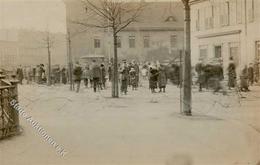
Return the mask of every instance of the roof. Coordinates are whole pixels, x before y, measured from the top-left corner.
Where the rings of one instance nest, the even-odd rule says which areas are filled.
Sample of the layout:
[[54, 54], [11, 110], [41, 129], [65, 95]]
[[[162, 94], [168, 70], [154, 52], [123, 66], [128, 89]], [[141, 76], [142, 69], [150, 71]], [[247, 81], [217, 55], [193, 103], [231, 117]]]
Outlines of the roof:
[[[159, 2], [146, 2], [146, 5], [140, 16], [138, 17], [137, 22], [135, 22], [131, 23], [128, 27], [124, 29], [124, 31], [131, 30], [135, 30], [135, 28], [144, 29], [144, 31], [150, 30], [151, 31], [161, 30], [168, 31], [183, 30], [184, 24], [184, 15], [183, 6], [182, 2], [170, 1], [163, 1]], [[88, 18], [84, 18], [84, 16], [88, 17], [87, 16], [84, 6], [85, 5], [80, 4], [78, 0], [64, 0], [66, 5], [67, 18], [70, 20], [75, 21], [81, 21], [88, 20], [92, 20]], [[135, 5], [140, 2], [130, 2], [129, 5]], [[73, 25], [68, 25], [71, 26]]]

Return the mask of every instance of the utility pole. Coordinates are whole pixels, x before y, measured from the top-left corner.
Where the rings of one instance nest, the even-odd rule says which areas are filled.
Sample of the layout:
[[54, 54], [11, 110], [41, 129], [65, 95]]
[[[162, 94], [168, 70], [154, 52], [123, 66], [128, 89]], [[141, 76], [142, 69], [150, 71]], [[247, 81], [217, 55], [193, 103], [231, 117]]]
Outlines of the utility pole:
[[48, 58], [48, 80], [47, 85], [50, 86], [51, 84], [51, 49], [50, 51], [51, 46], [50, 35], [48, 31], [47, 36], [47, 41], [46, 39], [47, 44]]
[[71, 49], [71, 36], [69, 30], [67, 35], [68, 47], [68, 52], [67, 50], [68, 58], [67, 56], [68, 60], [68, 70], [70, 85], [70, 89], [71, 91], [73, 90], [73, 86], [72, 71], [72, 66], [73, 68], [72, 64]]
[[184, 5], [184, 23], [185, 21], [184, 28], [184, 49], [183, 74], [183, 78], [182, 95], [182, 99], [181, 97], [182, 103], [182, 113], [187, 116], [191, 116], [192, 115], [191, 110], [192, 100], [192, 96], [191, 89], [192, 91], [191, 84], [191, 59], [191, 39], [190, 34], [191, 36], [190, 28], [191, 28], [190, 24], [191, 20], [190, 15], [190, 3], [189, 5], [190, 0], [182, 0], [182, 1]]

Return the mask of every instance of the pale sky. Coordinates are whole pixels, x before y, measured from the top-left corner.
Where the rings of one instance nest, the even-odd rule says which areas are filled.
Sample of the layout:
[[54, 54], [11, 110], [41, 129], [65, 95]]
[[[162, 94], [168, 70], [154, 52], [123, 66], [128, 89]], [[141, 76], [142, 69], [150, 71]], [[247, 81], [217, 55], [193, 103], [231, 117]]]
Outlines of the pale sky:
[[0, 28], [26, 28], [40, 30], [48, 30], [54, 32], [66, 32], [66, 17], [65, 6], [61, 0], [0, 0]]

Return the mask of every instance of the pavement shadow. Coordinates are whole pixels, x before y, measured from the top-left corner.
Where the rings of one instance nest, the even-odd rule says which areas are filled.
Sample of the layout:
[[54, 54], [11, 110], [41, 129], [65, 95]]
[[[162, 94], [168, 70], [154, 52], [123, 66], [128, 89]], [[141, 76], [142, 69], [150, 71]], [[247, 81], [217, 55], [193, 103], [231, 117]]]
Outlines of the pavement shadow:
[[224, 119], [217, 117], [204, 114], [197, 113], [193, 112], [191, 116], [186, 116], [180, 113], [174, 113], [171, 115], [182, 119], [195, 121], [198, 120], [202, 120], [206, 121], [204, 120], [213, 121], [223, 121]]

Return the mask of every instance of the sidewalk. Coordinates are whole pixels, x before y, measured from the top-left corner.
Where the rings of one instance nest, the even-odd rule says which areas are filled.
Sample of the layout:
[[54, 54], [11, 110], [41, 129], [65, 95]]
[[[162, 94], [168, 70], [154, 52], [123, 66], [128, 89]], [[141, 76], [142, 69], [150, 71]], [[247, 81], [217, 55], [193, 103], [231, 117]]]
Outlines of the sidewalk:
[[138, 91], [129, 91], [129, 95], [114, 99], [110, 98], [111, 93], [110, 89], [95, 94], [89, 89], [84, 89], [80, 93], [70, 92], [68, 86], [47, 87], [27, 86], [20, 86], [20, 102], [24, 109], [35, 118], [51, 136], [69, 152], [67, 156], [63, 158], [56, 154], [52, 147], [43, 141], [33, 128], [20, 118], [24, 131], [22, 135], [0, 143], [0, 155], [1, 165], [84, 165], [88, 164], [95, 165], [173, 165], [185, 162], [194, 165], [255, 165], [260, 159], [260, 145], [259, 122], [260, 115], [258, 111], [260, 102], [260, 87], [254, 87], [251, 92], [246, 94], [246, 98], [239, 101], [235, 94], [231, 96], [215, 95], [209, 92], [193, 92], [193, 117], [180, 116], [180, 101], [179, 88], [172, 86], [167, 86], [167, 93], [161, 93], [151, 94], [146, 87], [139, 88]]

